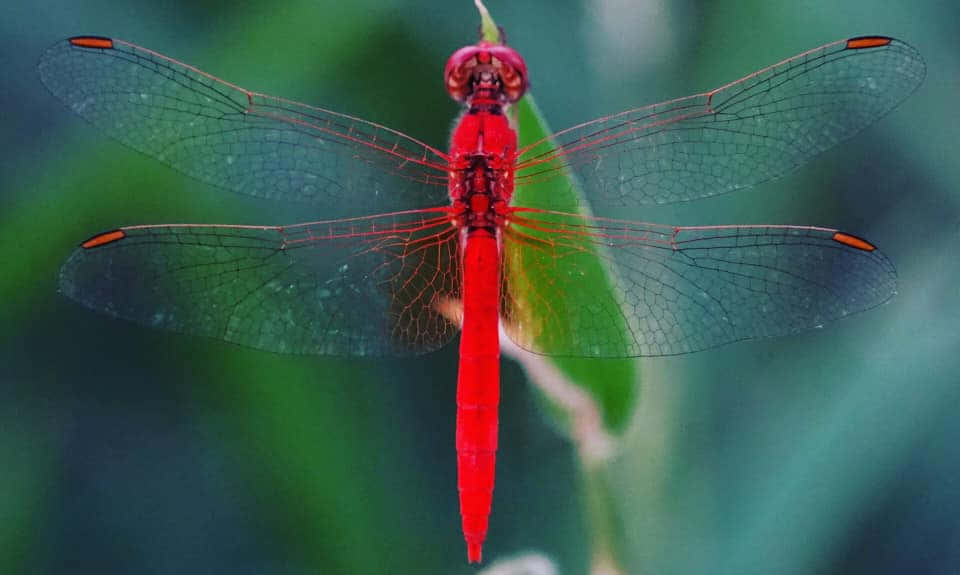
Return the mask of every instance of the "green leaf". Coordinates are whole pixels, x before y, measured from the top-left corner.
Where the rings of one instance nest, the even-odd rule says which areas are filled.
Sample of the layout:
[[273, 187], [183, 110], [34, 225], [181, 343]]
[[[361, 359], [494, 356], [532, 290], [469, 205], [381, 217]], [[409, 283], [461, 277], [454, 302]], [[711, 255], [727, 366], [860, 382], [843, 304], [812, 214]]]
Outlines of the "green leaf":
[[475, 0], [476, 6], [481, 16], [481, 38], [489, 42], [496, 43], [500, 43], [500, 32], [499, 28], [493, 20], [489, 12], [481, 0]]
[[[591, 359], [571, 357], [553, 357], [550, 361], [573, 382], [588, 391], [601, 408], [607, 432], [621, 433], [628, 423], [634, 408], [638, 378], [636, 361], [631, 359]], [[537, 318], [566, 317], [573, 306], [585, 307], [594, 302], [614, 300], [612, 271], [596, 251], [585, 251], [565, 258], [566, 264], [580, 276], [577, 290], [535, 301], [525, 301], [523, 307], [529, 315], [523, 319], [527, 325], [537, 325]], [[557, 210], [585, 214], [586, 202], [580, 198], [579, 185], [569, 172], [562, 177], [517, 186], [512, 203], [516, 206], [534, 207], [548, 205]], [[532, 95], [528, 94], [510, 110], [518, 131], [520, 148], [546, 138], [552, 133], [536, 106]], [[511, 268], [537, 259], [536, 255], [528, 253], [535, 248], [513, 242], [505, 253], [504, 262], [516, 293], [524, 293], [523, 282], [537, 281], [537, 276], [519, 271], [511, 274]], [[603, 328], [602, 340], [624, 342], [622, 347], [627, 348], [628, 329], [624, 321], [612, 321]], [[543, 318], [543, 328], [541, 338], [552, 341], [573, 336], [558, 328], [557, 321], [548, 326]], [[537, 146], [540, 153], [556, 147], [549, 139]], [[538, 289], [540, 294], [549, 296], [547, 282], [540, 281]], [[550, 268], [552, 272], [562, 271], [564, 263], [558, 262]]]

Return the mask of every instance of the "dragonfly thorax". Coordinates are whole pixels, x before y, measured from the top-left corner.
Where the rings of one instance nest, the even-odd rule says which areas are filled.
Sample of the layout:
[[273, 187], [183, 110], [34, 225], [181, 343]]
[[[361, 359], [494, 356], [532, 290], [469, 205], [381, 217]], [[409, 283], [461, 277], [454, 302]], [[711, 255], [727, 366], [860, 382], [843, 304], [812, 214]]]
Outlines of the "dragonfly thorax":
[[462, 173], [462, 195], [460, 199], [464, 212], [464, 224], [469, 227], [486, 227], [492, 223], [492, 214], [491, 205], [494, 199], [493, 194], [493, 187], [495, 179], [486, 156], [482, 154], [476, 154], [470, 160], [469, 167]]

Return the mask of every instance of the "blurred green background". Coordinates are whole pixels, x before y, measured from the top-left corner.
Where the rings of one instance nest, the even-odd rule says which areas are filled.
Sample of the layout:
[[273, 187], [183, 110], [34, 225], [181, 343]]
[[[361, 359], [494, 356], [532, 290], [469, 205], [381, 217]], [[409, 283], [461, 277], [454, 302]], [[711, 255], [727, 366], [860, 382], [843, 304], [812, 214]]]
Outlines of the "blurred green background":
[[[0, 84], [0, 242], [4, 247], [0, 281], [0, 573], [470, 573], [459, 529], [453, 444], [456, 346], [416, 359], [384, 361], [279, 356], [208, 340], [152, 331], [91, 313], [56, 294], [57, 267], [80, 240], [116, 225], [155, 222], [285, 223], [254, 200], [211, 189], [109, 140], [67, 110], [42, 88], [34, 69], [39, 53], [56, 41], [75, 34], [103, 34], [135, 41], [247, 87], [319, 105], [389, 125], [442, 148], [457, 108], [442, 91], [441, 70], [450, 51], [475, 40], [479, 19], [471, 2], [391, 2], [355, 0], [334, 7], [325, 2], [6, 2], [0, 10], [2, 80]], [[629, 217], [674, 224], [787, 223], [838, 227], [871, 239], [898, 265], [900, 294], [883, 307], [798, 337], [737, 344], [689, 356], [643, 361], [638, 411], [609, 472], [624, 539], [622, 562], [626, 573], [955, 573], [960, 571], [960, 287], [960, 170], [956, 95], [960, 89], [960, 5], [954, 2], [715, 1], [491, 2], [488, 7], [527, 62], [538, 103], [555, 129], [615, 111], [711, 88], [790, 55], [834, 39], [870, 33], [897, 36], [915, 45], [928, 61], [927, 81], [911, 99], [866, 133], [782, 180], [747, 191], [675, 207], [651, 209]], [[561, 428], [549, 420], [518, 366], [504, 364], [498, 478], [486, 560], [532, 551], [548, 555], [563, 574], [587, 573], [590, 553], [576, 454]]]

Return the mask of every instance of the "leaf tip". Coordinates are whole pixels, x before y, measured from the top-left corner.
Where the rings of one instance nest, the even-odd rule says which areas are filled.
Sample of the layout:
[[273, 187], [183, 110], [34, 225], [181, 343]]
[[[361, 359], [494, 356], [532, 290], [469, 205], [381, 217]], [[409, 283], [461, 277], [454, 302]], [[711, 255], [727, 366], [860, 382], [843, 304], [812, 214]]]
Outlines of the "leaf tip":
[[500, 31], [482, 0], [475, 0], [475, 4], [481, 16], [481, 39], [493, 43], [500, 44]]

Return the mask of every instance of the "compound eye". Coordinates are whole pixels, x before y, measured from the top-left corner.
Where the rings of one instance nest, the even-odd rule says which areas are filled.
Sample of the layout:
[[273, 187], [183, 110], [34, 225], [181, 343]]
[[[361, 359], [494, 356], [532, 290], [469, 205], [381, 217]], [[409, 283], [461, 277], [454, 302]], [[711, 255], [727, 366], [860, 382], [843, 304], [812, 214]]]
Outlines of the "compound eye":
[[472, 72], [477, 63], [476, 56], [481, 50], [476, 46], [467, 46], [456, 51], [448, 60], [445, 70], [445, 86], [452, 99], [463, 102], [469, 94]]
[[504, 45], [497, 45], [490, 48], [493, 58], [499, 63], [498, 68], [501, 78], [504, 96], [509, 102], [515, 102], [523, 96], [528, 86], [526, 65], [522, 57], [513, 49]]
[[462, 67], [456, 67], [447, 74], [446, 88], [451, 97], [457, 101], [461, 101], [465, 100], [468, 94], [471, 77], [470, 73], [465, 71]]
[[501, 67], [500, 72], [504, 95], [508, 101], [515, 102], [521, 98], [525, 92], [526, 87], [524, 78], [512, 66], [506, 65]]

